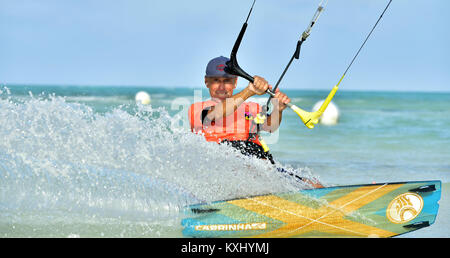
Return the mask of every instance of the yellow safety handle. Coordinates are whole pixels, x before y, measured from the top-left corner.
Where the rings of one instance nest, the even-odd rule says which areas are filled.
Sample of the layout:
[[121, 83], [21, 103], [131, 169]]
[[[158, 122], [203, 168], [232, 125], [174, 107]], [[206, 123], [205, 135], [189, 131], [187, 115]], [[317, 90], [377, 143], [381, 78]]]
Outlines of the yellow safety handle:
[[327, 107], [335, 95], [335, 94], [338, 89], [338, 85], [335, 85], [321, 106], [318, 111], [312, 112], [308, 112], [303, 110], [295, 105], [288, 103], [288, 105], [302, 120], [305, 125], [306, 126], [310, 129], [314, 128], [315, 124], [317, 124], [319, 121], [320, 116], [324, 113]]

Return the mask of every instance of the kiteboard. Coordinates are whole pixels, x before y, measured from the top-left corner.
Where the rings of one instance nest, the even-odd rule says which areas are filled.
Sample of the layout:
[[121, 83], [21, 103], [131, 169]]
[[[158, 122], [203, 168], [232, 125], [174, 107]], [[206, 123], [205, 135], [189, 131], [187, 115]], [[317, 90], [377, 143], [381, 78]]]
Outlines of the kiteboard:
[[376, 184], [341, 186], [303, 190], [293, 192], [263, 195], [187, 206], [184, 211], [186, 216], [181, 223], [184, 228], [182, 232], [185, 237], [226, 237], [230, 238], [245, 237], [259, 238], [302, 237], [392, 237], [430, 226], [435, 222], [439, 207], [438, 202], [441, 196], [441, 181], [418, 181], [412, 182], [380, 183]]

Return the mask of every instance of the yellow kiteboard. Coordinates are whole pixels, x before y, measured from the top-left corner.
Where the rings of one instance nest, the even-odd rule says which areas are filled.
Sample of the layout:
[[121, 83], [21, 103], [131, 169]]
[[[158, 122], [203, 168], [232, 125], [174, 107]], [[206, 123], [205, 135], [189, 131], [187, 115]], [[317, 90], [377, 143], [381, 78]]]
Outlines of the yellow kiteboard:
[[417, 182], [388, 183], [334, 187], [304, 190], [296, 192], [273, 194], [188, 206], [185, 211], [187, 217], [180, 222], [184, 228], [183, 235], [187, 237], [250, 237], [254, 238], [303, 237], [391, 237], [406, 233], [429, 226], [435, 222], [439, 206], [438, 202], [441, 195], [441, 181], [423, 181]]

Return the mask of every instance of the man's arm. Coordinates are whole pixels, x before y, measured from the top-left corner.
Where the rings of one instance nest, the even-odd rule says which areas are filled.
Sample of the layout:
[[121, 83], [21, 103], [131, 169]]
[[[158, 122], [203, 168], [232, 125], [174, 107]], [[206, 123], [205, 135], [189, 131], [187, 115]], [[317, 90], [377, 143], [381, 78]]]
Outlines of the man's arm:
[[226, 99], [226, 101], [218, 103], [217, 105], [211, 107], [207, 114], [206, 119], [210, 121], [213, 121], [217, 119], [224, 118], [234, 113], [237, 108], [246, 100], [253, 95], [248, 88], [245, 88], [245, 89], [229, 98]]
[[272, 105], [274, 106], [274, 108], [270, 116], [268, 116], [266, 120], [261, 129], [268, 132], [272, 133], [278, 129], [281, 123], [282, 117], [282, 113], [286, 107], [286, 104], [290, 102], [290, 99], [287, 97], [288, 96], [277, 89], [274, 97], [271, 101]]
[[238, 107], [250, 97], [255, 95], [261, 95], [265, 93], [269, 86], [266, 80], [259, 76], [255, 76], [254, 83], [250, 83], [245, 89], [222, 102], [212, 107], [208, 112], [206, 119], [210, 121], [214, 121], [215, 119], [219, 119], [224, 118], [234, 113]]
[[267, 118], [261, 129], [264, 131], [266, 131], [272, 133], [276, 131], [279, 127], [281, 123], [282, 117], [282, 111], [280, 110], [275, 110], [273, 111], [272, 111], [271, 115], [267, 116]]

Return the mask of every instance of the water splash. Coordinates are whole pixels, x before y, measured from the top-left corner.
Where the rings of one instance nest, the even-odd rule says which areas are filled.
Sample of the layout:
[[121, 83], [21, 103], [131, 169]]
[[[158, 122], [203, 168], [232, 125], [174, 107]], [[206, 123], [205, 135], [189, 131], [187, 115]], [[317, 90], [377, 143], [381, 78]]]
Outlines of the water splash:
[[0, 94], [0, 231], [6, 236], [164, 236], [179, 234], [180, 209], [186, 205], [267, 193], [292, 191], [305, 186], [289, 177], [282, 176], [267, 162], [243, 156], [230, 147], [206, 142], [202, 136], [193, 134], [185, 129], [172, 127], [172, 117], [162, 108], [153, 108], [149, 106], [121, 106], [103, 114], [94, 112], [89, 106], [77, 103], [68, 103], [65, 98], [52, 95], [13, 99], [8, 90], [4, 89]]

